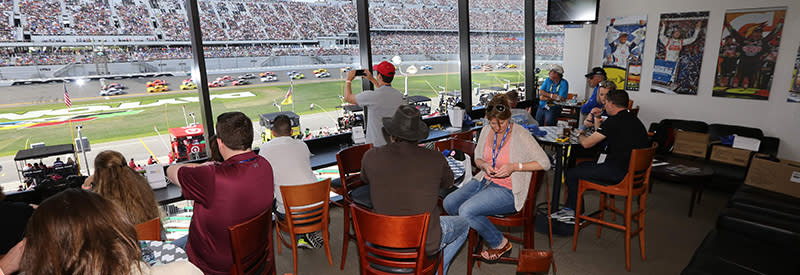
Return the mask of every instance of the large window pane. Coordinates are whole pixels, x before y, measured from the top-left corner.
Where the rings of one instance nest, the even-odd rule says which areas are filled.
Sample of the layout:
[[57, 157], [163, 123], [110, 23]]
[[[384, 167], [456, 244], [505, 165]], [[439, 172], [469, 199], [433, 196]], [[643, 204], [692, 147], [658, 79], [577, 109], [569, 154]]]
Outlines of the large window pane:
[[415, 1], [370, 1], [370, 19], [373, 62], [392, 61], [394, 56], [399, 56], [401, 61], [397, 66], [400, 72], [394, 79], [393, 87], [410, 95], [420, 95], [430, 98], [431, 113], [440, 112], [460, 100], [460, 93], [458, 47], [457, 0], [418, 0]]
[[542, 69], [537, 76], [540, 84], [546, 77], [552, 65], [556, 64], [561, 65], [563, 60], [564, 27], [557, 25], [547, 25], [547, 0], [536, 0], [535, 5], [535, 13], [536, 51], [536, 67]]

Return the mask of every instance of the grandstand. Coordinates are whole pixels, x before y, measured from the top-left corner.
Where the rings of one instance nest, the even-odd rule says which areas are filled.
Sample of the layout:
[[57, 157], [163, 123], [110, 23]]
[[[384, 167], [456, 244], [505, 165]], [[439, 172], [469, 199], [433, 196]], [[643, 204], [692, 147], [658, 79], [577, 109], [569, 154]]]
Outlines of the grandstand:
[[[58, 76], [71, 73], [68, 67], [81, 64], [136, 63], [140, 65], [132, 70], [147, 71], [171, 69], [167, 65], [142, 63], [163, 60], [183, 60], [191, 58], [187, 16], [181, 0], [0, 0], [0, 67], [49, 66], [39, 70], [38, 76]], [[199, 0], [201, 23], [207, 58], [261, 58], [249, 63], [258, 67], [278, 62], [269, 57], [303, 56], [316, 63], [347, 61], [347, 56], [358, 56], [355, 5], [352, 0], [305, 1], [278, 0]], [[458, 42], [457, 1], [451, 0], [370, 0], [370, 7], [373, 53], [377, 55], [399, 55], [443, 56], [432, 60], [457, 60]], [[488, 60], [502, 55], [505, 59], [521, 59], [523, 52], [524, 0], [472, 0], [470, 4], [471, 52]], [[561, 61], [563, 54], [563, 27], [544, 25], [546, 1], [536, 0], [537, 60]], [[5, 79], [10, 75], [6, 69], [0, 72]], [[88, 73], [109, 73], [99, 69]], [[112, 66], [111, 73], [119, 68]]]

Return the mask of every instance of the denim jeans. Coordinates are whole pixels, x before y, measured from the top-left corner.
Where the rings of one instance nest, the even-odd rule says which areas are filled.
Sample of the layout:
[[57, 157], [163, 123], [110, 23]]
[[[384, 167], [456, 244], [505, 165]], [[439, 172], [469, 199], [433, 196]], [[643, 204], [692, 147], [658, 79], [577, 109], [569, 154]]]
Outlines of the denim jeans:
[[450, 263], [465, 241], [468, 235], [469, 229], [469, 223], [464, 217], [456, 216], [440, 216], [440, 225], [442, 230], [441, 243], [440, 249], [443, 254], [443, 273], [447, 274]]
[[184, 236], [173, 241], [172, 240], [172, 244], [183, 249], [185, 252], [188, 239], [188, 234]]
[[536, 117], [535, 118], [539, 124], [539, 126], [554, 126], [557, 124], [557, 120], [563, 109], [559, 106], [550, 106], [549, 110], [545, 109], [546, 108], [541, 107], [537, 109]]
[[498, 185], [486, 179], [478, 180], [472, 179], [457, 190], [448, 195], [443, 202], [444, 209], [451, 215], [457, 215], [466, 218], [470, 227], [478, 232], [488, 243], [493, 248], [500, 246], [503, 239], [502, 233], [488, 220], [487, 216], [492, 215], [512, 213], [516, 211], [514, 204], [514, 197], [512, 191], [507, 188]]

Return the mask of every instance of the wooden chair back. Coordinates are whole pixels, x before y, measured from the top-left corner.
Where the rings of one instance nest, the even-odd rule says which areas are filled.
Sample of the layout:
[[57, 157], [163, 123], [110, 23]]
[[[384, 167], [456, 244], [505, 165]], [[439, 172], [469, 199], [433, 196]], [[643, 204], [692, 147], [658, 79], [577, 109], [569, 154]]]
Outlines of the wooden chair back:
[[538, 250], [528, 249], [521, 249], [520, 252], [520, 260], [516, 272], [525, 274], [544, 273], [548, 273], [550, 269], [550, 265], [556, 266], [553, 260], [553, 251], [549, 250], [549, 251]]
[[650, 174], [652, 166], [653, 159], [657, 145], [654, 143], [651, 147], [632, 150], [628, 171], [621, 184], [628, 185], [624, 186], [631, 191], [635, 189], [646, 188], [649, 183]]
[[231, 270], [231, 274], [254, 274], [257, 270], [262, 270], [261, 274], [275, 274], [275, 263], [272, 245], [271, 224], [271, 209], [267, 209], [255, 217], [242, 223], [235, 225], [229, 227], [234, 264]]
[[569, 93], [568, 94], [566, 99], [569, 100], [577, 98], [577, 94]]
[[343, 192], [342, 194], [346, 199], [348, 190], [360, 184], [360, 180], [356, 177], [353, 177], [354, 174], [360, 173], [363, 155], [374, 146], [371, 144], [364, 144], [343, 149], [336, 155], [340, 178], [342, 185]]
[[137, 236], [138, 240], [142, 240], [161, 241], [161, 222], [160, 218], [156, 218], [136, 225]]
[[629, 99], [627, 109], [632, 109], [634, 101]]
[[376, 265], [392, 268], [413, 269], [415, 274], [422, 274], [425, 257], [425, 246], [430, 214], [426, 213], [409, 216], [390, 216], [373, 213], [351, 203], [351, 210], [353, 214], [354, 226], [358, 242], [359, 255], [361, 268], [361, 274], [385, 274], [385, 272], [375, 268]]
[[474, 140], [474, 136], [473, 131], [467, 131], [465, 132], [464, 132], [452, 134], [450, 136], [451, 139], [458, 139], [462, 140], [473, 141]]
[[328, 224], [329, 220], [328, 210], [329, 208], [329, 192], [331, 180], [328, 178], [315, 183], [292, 186], [279, 186], [282, 194], [287, 224], [291, 233], [296, 234], [301, 234], [324, 230], [323, 226]]
[[451, 138], [446, 140], [439, 141], [434, 143], [434, 148], [438, 151], [442, 151], [446, 149], [453, 150], [457, 150], [461, 151], [470, 156], [473, 161], [475, 160], [474, 152], [477, 145], [475, 142], [467, 140], [459, 139], [455, 139]]

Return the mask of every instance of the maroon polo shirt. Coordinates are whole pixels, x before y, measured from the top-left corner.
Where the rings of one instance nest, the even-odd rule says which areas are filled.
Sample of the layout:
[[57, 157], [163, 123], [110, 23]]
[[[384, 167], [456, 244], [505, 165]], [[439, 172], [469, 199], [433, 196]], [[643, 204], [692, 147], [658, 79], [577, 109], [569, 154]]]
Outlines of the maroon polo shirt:
[[252, 218], [271, 207], [273, 199], [273, 172], [270, 163], [262, 157], [252, 152], [246, 152], [234, 156], [219, 164], [199, 166], [194, 168], [183, 167], [178, 170], [178, 177], [184, 198], [190, 200], [194, 200], [194, 211], [190, 226], [187, 245], [187, 253], [190, 261], [206, 274], [228, 274], [233, 263], [230, 238], [228, 227], [244, 222]]

